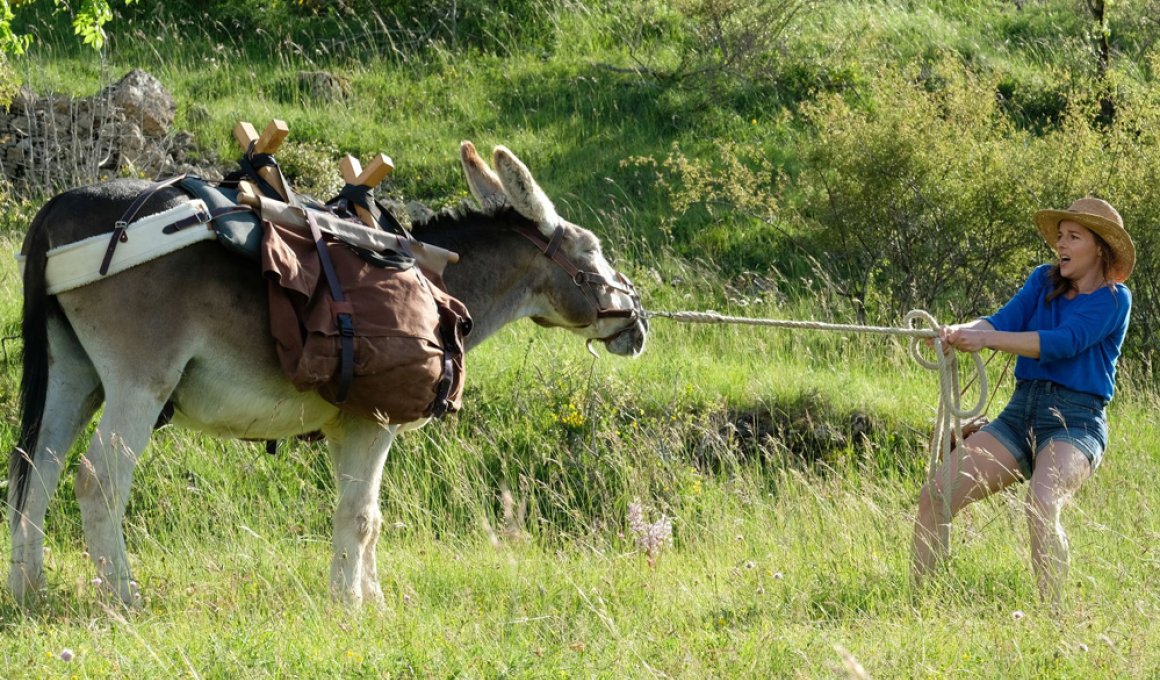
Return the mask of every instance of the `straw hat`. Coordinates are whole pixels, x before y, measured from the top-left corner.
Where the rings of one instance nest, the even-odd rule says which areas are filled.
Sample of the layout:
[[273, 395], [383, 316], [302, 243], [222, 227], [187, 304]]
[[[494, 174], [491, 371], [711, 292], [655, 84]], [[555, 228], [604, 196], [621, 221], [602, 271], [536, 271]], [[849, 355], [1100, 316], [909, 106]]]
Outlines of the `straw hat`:
[[1111, 278], [1118, 283], [1126, 280], [1133, 270], [1136, 260], [1136, 252], [1132, 239], [1124, 227], [1120, 214], [1106, 201], [1091, 196], [1075, 200], [1066, 210], [1049, 209], [1037, 211], [1033, 217], [1035, 223], [1043, 237], [1053, 249], [1058, 238], [1060, 222], [1069, 220], [1078, 223], [1101, 237], [1108, 245], [1114, 253], [1114, 262], [1108, 273]]

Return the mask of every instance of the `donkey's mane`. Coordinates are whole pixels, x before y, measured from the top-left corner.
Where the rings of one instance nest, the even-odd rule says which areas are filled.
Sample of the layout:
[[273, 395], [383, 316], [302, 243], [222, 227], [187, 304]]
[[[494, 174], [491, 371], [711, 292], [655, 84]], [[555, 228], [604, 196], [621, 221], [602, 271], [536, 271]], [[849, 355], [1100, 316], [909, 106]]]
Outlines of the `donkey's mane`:
[[457, 205], [445, 208], [427, 219], [413, 224], [413, 234], [420, 240], [454, 250], [459, 246], [471, 244], [481, 238], [495, 240], [495, 232], [509, 232], [512, 227], [519, 226], [535, 228], [535, 223], [510, 206], [504, 206], [492, 212], [485, 212], [466, 200]]

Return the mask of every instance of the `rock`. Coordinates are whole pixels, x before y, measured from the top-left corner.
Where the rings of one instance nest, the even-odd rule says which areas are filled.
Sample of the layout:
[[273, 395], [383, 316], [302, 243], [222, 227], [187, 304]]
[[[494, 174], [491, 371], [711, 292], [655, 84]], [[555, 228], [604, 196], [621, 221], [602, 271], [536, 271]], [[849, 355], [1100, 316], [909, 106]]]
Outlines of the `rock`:
[[112, 103], [122, 109], [128, 119], [139, 121], [143, 134], [152, 137], [160, 137], [167, 133], [176, 115], [176, 108], [173, 98], [156, 78], [143, 70], [135, 69], [122, 78], [117, 84], [106, 90]]
[[323, 71], [302, 71], [297, 73], [296, 78], [298, 90], [304, 99], [332, 102], [346, 100], [352, 93], [352, 87], [349, 79]]
[[421, 223], [429, 220], [435, 216], [435, 213], [426, 205], [418, 201], [412, 200], [406, 202], [405, 206], [405, 210], [412, 222]]
[[9, 111], [13, 113], [23, 113], [36, 105], [39, 98], [35, 93], [25, 87], [21, 87], [13, 99], [9, 107]]

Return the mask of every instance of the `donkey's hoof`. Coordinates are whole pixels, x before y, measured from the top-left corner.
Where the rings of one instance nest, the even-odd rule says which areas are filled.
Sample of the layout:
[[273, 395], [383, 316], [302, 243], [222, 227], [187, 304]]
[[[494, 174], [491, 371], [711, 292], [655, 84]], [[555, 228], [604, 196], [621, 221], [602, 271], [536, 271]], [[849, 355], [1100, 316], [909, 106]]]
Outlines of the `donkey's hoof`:
[[92, 582], [97, 588], [97, 597], [104, 606], [131, 611], [139, 611], [143, 609], [144, 601], [137, 583], [131, 580], [119, 584], [98, 578]]
[[367, 604], [373, 606], [378, 609], [385, 609], [386, 603], [385, 597], [379, 584], [377, 583], [364, 583], [362, 590], [362, 600]]

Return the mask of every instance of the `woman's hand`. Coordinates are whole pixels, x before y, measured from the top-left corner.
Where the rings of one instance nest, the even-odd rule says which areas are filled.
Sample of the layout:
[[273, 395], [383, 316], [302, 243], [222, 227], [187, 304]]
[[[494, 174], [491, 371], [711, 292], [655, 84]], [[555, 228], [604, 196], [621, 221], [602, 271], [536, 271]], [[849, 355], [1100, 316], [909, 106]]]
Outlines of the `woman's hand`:
[[[990, 328], [979, 328], [976, 322], [949, 325], [939, 328], [939, 336], [944, 354], [950, 354], [953, 349], [965, 352], [975, 352], [985, 347], [985, 336]], [[928, 338], [925, 343], [931, 348], [934, 344], [934, 338]]]
[[991, 330], [985, 329], [968, 327], [964, 325], [953, 325], [940, 328], [940, 336], [945, 348], [952, 348], [964, 352], [976, 352], [986, 347], [986, 339]]

